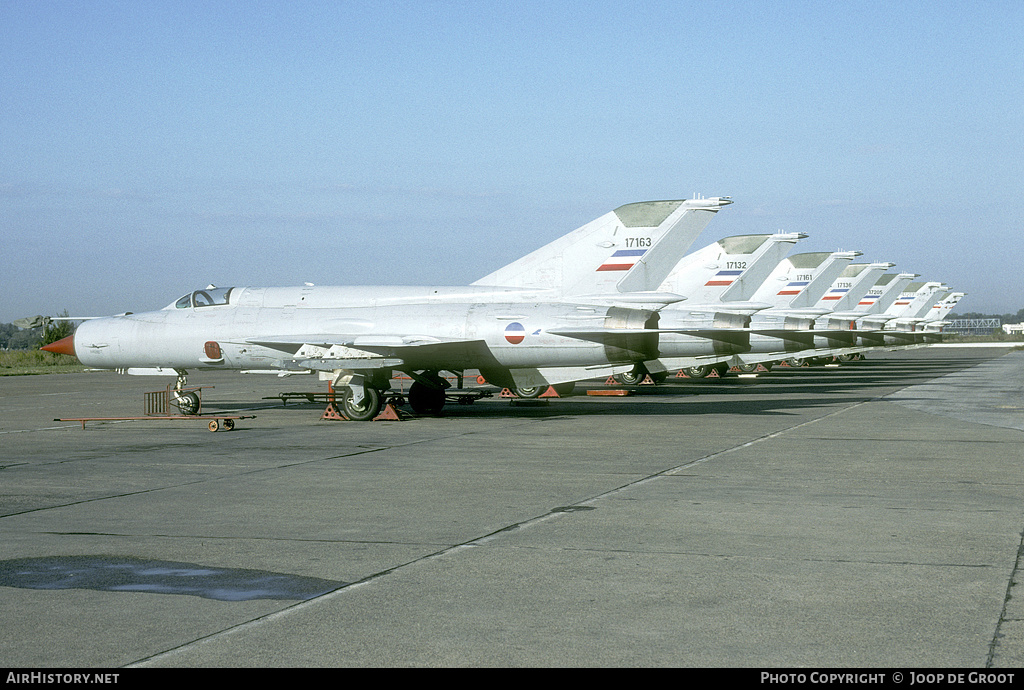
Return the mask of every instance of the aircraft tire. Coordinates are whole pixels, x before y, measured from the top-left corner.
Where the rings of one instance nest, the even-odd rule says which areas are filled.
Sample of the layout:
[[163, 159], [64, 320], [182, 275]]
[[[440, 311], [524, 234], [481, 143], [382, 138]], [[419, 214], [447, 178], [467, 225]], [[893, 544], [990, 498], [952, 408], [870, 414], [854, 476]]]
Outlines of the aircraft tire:
[[742, 365], [738, 365], [738, 369], [740, 373], [754, 373], [757, 369], [758, 364], [744, 364]]
[[686, 367], [683, 370], [686, 375], [691, 378], [704, 378], [713, 371], [711, 365], [698, 365], [700, 366]]
[[632, 370], [625, 373], [615, 375], [615, 379], [619, 382], [626, 385], [635, 385], [641, 382], [647, 374], [646, 370], [641, 367], [636, 367]]
[[574, 391], [575, 387], [575, 382], [567, 382], [569, 383], [556, 384], [552, 386], [559, 397], [566, 397], [570, 395]]
[[444, 390], [439, 388], [432, 388], [419, 382], [414, 382], [410, 387], [407, 398], [410, 406], [416, 414], [425, 415], [439, 414], [444, 406], [445, 402], [445, 397]]
[[520, 398], [529, 399], [537, 398], [547, 390], [547, 386], [534, 386], [532, 387], [516, 387], [515, 390], [516, 395]]
[[177, 406], [182, 415], [195, 415], [199, 412], [200, 406], [200, 397], [194, 392], [186, 392], [177, 394], [172, 402]]
[[380, 391], [369, 386], [364, 386], [364, 397], [361, 403], [357, 405], [352, 402], [352, 391], [350, 388], [346, 390], [342, 400], [342, 412], [347, 419], [354, 421], [367, 421], [371, 420], [378, 415], [381, 405], [381, 396]]

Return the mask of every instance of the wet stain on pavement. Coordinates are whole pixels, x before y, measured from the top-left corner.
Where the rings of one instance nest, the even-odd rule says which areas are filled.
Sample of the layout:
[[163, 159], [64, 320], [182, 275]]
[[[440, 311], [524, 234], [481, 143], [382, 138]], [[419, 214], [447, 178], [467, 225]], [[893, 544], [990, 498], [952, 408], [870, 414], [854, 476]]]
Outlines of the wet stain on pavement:
[[259, 599], [307, 600], [345, 586], [344, 582], [256, 570], [206, 567], [197, 564], [115, 556], [53, 556], [0, 561], [0, 586], [42, 590], [85, 589], [118, 592], [135, 592], [186, 595], [226, 601], [245, 601]]

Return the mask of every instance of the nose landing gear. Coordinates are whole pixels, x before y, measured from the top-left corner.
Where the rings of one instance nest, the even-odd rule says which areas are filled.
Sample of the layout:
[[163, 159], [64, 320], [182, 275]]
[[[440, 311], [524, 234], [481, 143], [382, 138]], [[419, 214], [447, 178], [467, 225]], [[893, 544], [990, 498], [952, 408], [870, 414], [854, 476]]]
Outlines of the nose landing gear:
[[186, 391], [185, 387], [187, 383], [187, 372], [178, 368], [176, 381], [172, 391], [170, 391], [169, 401], [178, 408], [180, 413], [184, 415], [198, 415], [201, 409], [201, 399], [200, 394], [196, 391]]

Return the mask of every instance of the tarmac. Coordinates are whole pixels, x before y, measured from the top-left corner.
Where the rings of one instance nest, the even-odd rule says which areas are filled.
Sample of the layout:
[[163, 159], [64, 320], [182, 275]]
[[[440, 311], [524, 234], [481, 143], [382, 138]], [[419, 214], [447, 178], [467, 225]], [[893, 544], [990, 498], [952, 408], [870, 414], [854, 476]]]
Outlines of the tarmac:
[[322, 421], [323, 404], [264, 398], [288, 391], [323, 391], [313, 376], [280, 379], [227, 372], [192, 374], [189, 384], [203, 386], [203, 414], [244, 415], [233, 431], [208, 432], [205, 419], [60, 422], [54, 418], [140, 416], [145, 392], [162, 390], [171, 379], [118, 376], [112, 372], [0, 378], [0, 659], [11, 668], [224, 667], [708, 667], [1010, 668], [1024, 666], [1024, 597], [1016, 592], [1024, 565], [1024, 352], [1000, 348], [924, 348], [871, 354], [866, 362], [705, 380], [671, 378], [660, 386], [635, 386], [627, 398], [585, 395], [608, 385], [592, 381], [569, 397], [518, 406], [499, 396], [445, 408], [443, 415], [386, 422]]

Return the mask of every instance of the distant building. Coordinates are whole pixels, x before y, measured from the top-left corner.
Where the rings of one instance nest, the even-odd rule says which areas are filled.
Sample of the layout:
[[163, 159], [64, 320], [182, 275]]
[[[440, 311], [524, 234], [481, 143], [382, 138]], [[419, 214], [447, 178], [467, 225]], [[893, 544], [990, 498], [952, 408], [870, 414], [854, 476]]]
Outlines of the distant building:
[[1016, 324], [1002, 324], [1002, 331], [1008, 335], [1019, 335], [1024, 334], [1024, 323], [1020, 323]]

